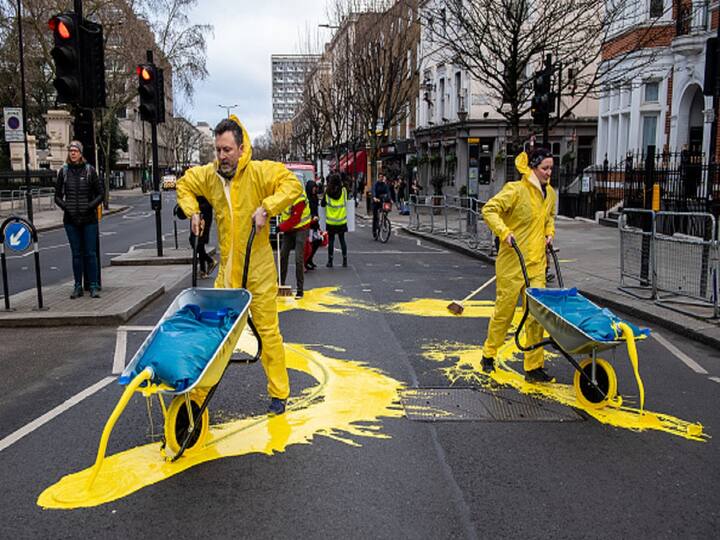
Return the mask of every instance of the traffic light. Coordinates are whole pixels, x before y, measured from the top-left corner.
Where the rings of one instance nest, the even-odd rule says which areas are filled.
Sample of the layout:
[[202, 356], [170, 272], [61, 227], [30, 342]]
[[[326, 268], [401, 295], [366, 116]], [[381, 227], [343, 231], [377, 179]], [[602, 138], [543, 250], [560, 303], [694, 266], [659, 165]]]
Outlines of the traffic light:
[[535, 73], [533, 81], [534, 94], [531, 103], [531, 112], [533, 120], [536, 124], [544, 124], [549, 118], [549, 114], [555, 111], [554, 94], [551, 90], [552, 86], [552, 70], [546, 67], [542, 70]]
[[81, 104], [83, 96], [83, 82], [81, 64], [80, 36], [78, 18], [75, 13], [61, 13], [49, 19], [48, 26], [53, 33], [54, 41], [54, 46], [51, 51], [51, 55], [55, 63], [56, 71], [56, 77], [53, 83], [57, 91], [57, 101], [61, 103]]
[[51, 54], [55, 63], [56, 77], [53, 83], [57, 91], [57, 102], [71, 104], [87, 108], [106, 107], [103, 32], [102, 25], [81, 18], [75, 13], [67, 12], [54, 15], [47, 24], [53, 33], [54, 45]]
[[163, 71], [151, 63], [142, 64], [137, 67], [138, 81], [138, 89], [140, 100], [140, 109], [141, 119], [149, 122], [160, 123], [164, 122], [165, 117], [164, 94], [164, 84]]
[[81, 27], [80, 40], [81, 50], [83, 85], [83, 95], [82, 106], [89, 108], [106, 107], [105, 75], [103, 29], [102, 25], [87, 20], [83, 20]]

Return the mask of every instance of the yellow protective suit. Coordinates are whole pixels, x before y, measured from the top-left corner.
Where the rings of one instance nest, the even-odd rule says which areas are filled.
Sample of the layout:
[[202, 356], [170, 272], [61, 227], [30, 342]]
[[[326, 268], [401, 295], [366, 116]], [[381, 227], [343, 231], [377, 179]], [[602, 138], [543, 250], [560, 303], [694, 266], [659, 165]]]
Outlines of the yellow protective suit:
[[[531, 182], [527, 154], [523, 152], [515, 160], [516, 166], [522, 175], [522, 180], [506, 183], [501, 190], [483, 206], [482, 213], [486, 223], [492, 231], [501, 241], [496, 263], [496, 299], [494, 311], [488, 326], [487, 338], [483, 347], [483, 356], [495, 358], [498, 349], [505, 341], [511, 325], [519, 294], [524, 299], [525, 283], [516, 253], [505, 241], [509, 233], [513, 234], [525, 260], [531, 287], [545, 287], [546, 253], [546, 236], [555, 236], [554, 220], [556, 201], [556, 191], [548, 184], [545, 199], [541, 190]], [[543, 327], [530, 315], [525, 326], [526, 331], [524, 344], [535, 344], [543, 338]], [[538, 349], [524, 354], [524, 368], [526, 372], [544, 366], [544, 350]]]
[[[199, 211], [196, 196], [204, 196], [213, 207], [218, 234], [220, 253], [220, 264], [215, 288], [241, 288], [246, 247], [252, 224], [251, 216], [259, 206], [263, 206], [269, 216], [277, 215], [302, 193], [302, 187], [293, 173], [280, 163], [269, 161], [251, 161], [252, 151], [250, 139], [245, 129], [235, 116], [230, 116], [243, 130], [243, 151], [233, 178], [227, 182], [217, 171], [217, 162], [189, 169], [177, 184], [177, 200], [185, 214], [189, 216]], [[247, 288], [253, 296], [250, 309], [253, 320], [262, 339], [263, 350], [261, 359], [268, 381], [268, 392], [271, 397], [286, 399], [290, 392], [282, 337], [280, 333], [276, 300], [278, 280], [269, 239], [269, 223], [257, 233], [252, 246]]]

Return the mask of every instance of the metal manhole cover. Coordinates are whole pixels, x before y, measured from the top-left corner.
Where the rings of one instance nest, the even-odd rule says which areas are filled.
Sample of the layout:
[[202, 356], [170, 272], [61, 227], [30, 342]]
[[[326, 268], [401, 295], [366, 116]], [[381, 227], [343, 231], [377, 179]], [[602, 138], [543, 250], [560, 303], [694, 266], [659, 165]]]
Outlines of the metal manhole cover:
[[559, 404], [540, 400], [506, 389], [495, 392], [473, 388], [415, 388], [402, 391], [401, 402], [405, 410], [407, 418], [414, 421], [482, 421], [495, 422], [520, 421], [536, 421], [559, 422], [578, 421], [583, 419], [573, 409]]

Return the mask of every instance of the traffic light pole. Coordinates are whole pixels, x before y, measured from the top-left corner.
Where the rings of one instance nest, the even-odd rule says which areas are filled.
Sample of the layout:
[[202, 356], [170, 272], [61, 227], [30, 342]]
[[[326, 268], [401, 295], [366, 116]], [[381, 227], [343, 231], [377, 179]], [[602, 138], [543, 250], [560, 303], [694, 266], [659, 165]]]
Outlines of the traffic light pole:
[[[543, 123], [543, 147], [549, 150], [550, 149], [549, 132], [549, 128], [550, 114], [549, 109], [544, 116]], [[552, 58], [550, 54], [548, 54], [545, 60], [545, 64], [544, 68], [546, 73], [551, 74], [552, 72]], [[552, 99], [552, 84], [550, 84], [549, 89], [550, 93], [549, 98]], [[548, 80], [552, 80], [550, 75]]]
[[[150, 197], [155, 198], [153, 206], [155, 210], [157, 254], [159, 258], [163, 256], [163, 245], [162, 234], [161, 209], [162, 197], [160, 191], [160, 181], [157, 132], [157, 118], [151, 122], [151, 139], [153, 167], [153, 192]], [[153, 63], [153, 55], [152, 50], [147, 50], [146, 56], [149, 63]]]
[[26, 197], [26, 204], [28, 221], [33, 224], [33, 203], [31, 190], [30, 171], [29, 172], [30, 164], [28, 138], [28, 130], [29, 124], [27, 114], [26, 91], [24, 61], [23, 33], [21, 0], [17, 0], [18, 33], [19, 45], [19, 56], [21, 76], [21, 102], [23, 121], [23, 131], [24, 147], [25, 169]]

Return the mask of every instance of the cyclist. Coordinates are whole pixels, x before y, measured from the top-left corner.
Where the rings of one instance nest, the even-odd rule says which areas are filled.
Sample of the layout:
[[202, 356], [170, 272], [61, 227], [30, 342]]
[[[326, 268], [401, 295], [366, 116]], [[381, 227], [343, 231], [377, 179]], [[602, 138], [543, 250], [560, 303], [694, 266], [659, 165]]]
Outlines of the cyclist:
[[394, 202], [394, 198], [389, 185], [388, 185], [384, 174], [380, 173], [377, 180], [374, 185], [372, 190], [373, 200], [373, 223], [372, 228], [373, 234], [373, 238], [377, 240], [378, 237], [380, 212], [384, 202]]

